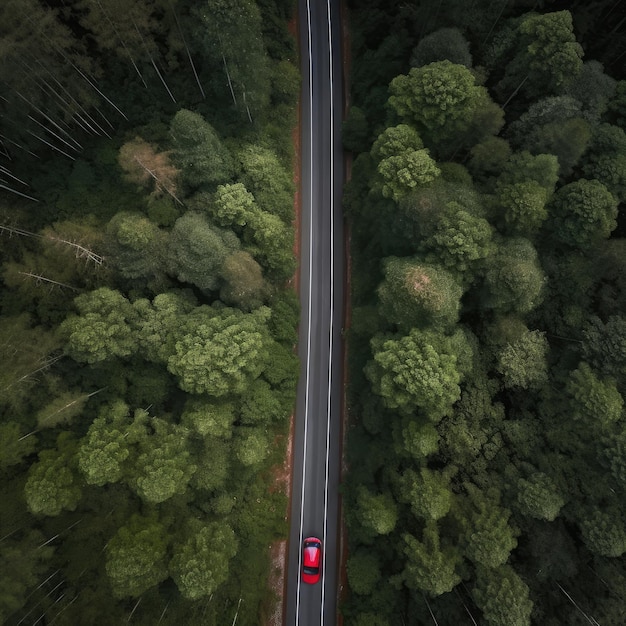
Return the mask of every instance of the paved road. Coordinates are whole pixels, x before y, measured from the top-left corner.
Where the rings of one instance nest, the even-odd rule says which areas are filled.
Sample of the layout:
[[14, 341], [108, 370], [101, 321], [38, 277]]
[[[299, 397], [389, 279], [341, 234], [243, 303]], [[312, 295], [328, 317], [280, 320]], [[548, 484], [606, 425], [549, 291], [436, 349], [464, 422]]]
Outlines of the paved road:
[[[342, 94], [339, 0], [299, 0], [300, 30], [303, 85], [302, 96], [302, 167], [301, 316], [299, 352], [302, 363], [296, 414], [293, 487], [288, 566], [286, 626], [335, 625], [338, 588], [338, 492], [340, 461], [340, 404], [342, 389], [341, 354], [341, 329], [343, 309], [343, 241], [341, 208], [342, 158], [340, 135]], [[322, 581], [313, 586], [302, 583], [300, 577], [302, 539], [312, 535], [322, 539], [324, 548]]]

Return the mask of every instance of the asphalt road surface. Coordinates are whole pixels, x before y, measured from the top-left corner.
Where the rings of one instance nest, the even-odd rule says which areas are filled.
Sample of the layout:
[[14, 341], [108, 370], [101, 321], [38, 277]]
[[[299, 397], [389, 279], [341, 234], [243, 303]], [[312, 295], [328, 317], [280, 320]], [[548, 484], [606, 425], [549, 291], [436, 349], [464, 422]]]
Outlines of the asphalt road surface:
[[[341, 353], [341, 326], [343, 318], [343, 245], [341, 191], [343, 178], [340, 130], [342, 105], [342, 90], [339, 0], [299, 0], [300, 39], [302, 66], [302, 128], [301, 147], [302, 161], [301, 190], [302, 206], [300, 290], [302, 307], [299, 340], [301, 367], [296, 414], [291, 522], [288, 563], [286, 626], [335, 625], [337, 620], [339, 503], [338, 492], [340, 464], [340, 412], [342, 389]], [[301, 582], [302, 540], [311, 535], [323, 541], [322, 577], [319, 583], [312, 585]]]

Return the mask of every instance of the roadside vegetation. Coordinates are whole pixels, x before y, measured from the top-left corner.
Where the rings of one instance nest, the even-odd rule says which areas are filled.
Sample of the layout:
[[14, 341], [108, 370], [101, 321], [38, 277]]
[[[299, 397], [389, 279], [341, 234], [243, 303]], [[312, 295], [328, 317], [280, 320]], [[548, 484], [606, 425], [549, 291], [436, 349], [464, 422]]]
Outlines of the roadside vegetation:
[[287, 535], [285, 494], [272, 488], [271, 468], [282, 460], [299, 368], [294, 350], [299, 301], [289, 284], [294, 272], [292, 142], [299, 82], [295, 43], [286, 26], [294, 11], [293, 0], [134, 0], [73, 0], [47, 3], [36, 0], [9, 0], [0, 7], [1, 136], [0, 141], [0, 469], [2, 473], [0, 529], [0, 624], [217, 624], [258, 625], [273, 600], [268, 589], [269, 543]]
[[349, 334], [350, 372], [348, 474], [344, 492], [349, 545], [347, 567], [348, 590], [341, 608], [347, 626], [394, 626], [400, 624], [481, 624], [495, 626], [626, 623], [626, 417], [626, 249], [624, 211], [626, 196], [626, 97], [624, 12], [613, 2], [384, 2], [368, 0], [349, 3], [352, 46], [351, 105], [342, 140], [355, 159], [343, 202], [352, 233], [352, 324]]

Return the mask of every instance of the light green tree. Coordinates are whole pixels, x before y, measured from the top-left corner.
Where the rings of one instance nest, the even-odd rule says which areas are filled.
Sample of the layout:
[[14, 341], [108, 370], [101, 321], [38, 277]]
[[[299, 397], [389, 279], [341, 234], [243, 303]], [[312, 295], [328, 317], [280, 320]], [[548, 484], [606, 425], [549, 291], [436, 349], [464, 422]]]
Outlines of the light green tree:
[[269, 311], [262, 309], [250, 314], [245, 314], [233, 309], [224, 309], [217, 315], [211, 315], [191, 321], [184, 335], [176, 342], [174, 353], [168, 358], [168, 370], [178, 378], [180, 387], [184, 390], [196, 394], [205, 393], [215, 397], [242, 393], [254, 379], [258, 377], [265, 367], [265, 347], [268, 342], [265, 321]]
[[249, 144], [240, 150], [238, 154], [242, 169], [242, 181], [245, 186], [253, 195], [259, 208], [278, 217], [288, 225], [293, 219], [294, 188], [290, 173], [279, 160], [275, 152], [264, 146]]
[[136, 338], [133, 333], [131, 323], [134, 318], [134, 312], [131, 303], [119, 292], [106, 287], [102, 287], [92, 292], [80, 295], [73, 301], [80, 315], [70, 315], [61, 325], [59, 329], [60, 336], [66, 341], [65, 352], [75, 360], [80, 362], [95, 363], [115, 357], [129, 357], [137, 350]]
[[234, 402], [227, 400], [217, 401], [211, 398], [202, 396], [191, 396], [186, 400], [184, 410], [181, 419], [182, 424], [196, 432], [203, 437], [207, 436], [227, 439], [231, 439], [234, 423], [236, 419]]
[[371, 150], [372, 157], [378, 162], [390, 157], [400, 155], [407, 152], [412, 152], [420, 150], [424, 147], [421, 139], [416, 130], [407, 124], [399, 124], [399, 125], [388, 127], [379, 135], [373, 144]]
[[250, 311], [261, 306], [269, 290], [260, 266], [248, 252], [241, 250], [226, 257], [221, 270], [221, 277], [224, 283], [220, 291], [220, 299], [227, 304], [236, 306], [245, 311]]
[[380, 161], [377, 170], [382, 178], [382, 192], [383, 196], [391, 198], [397, 202], [416, 188], [426, 186], [431, 183], [440, 175], [440, 171], [427, 149], [406, 151], [398, 155], [390, 156]]
[[417, 517], [427, 521], [432, 520], [436, 521], [446, 516], [452, 506], [453, 496], [450, 484], [450, 471], [439, 472], [423, 467], [417, 472], [411, 469], [406, 470], [400, 481], [403, 496], [411, 506], [412, 513]]
[[443, 60], [418, 68], [412, 68], [408, 75], [400, 75], [392, 80], [389, 87], [390, 95], [389, 104], [403, 120], [414, 125], [427, 146], [436, 146], [455, 137], [461, 142], [464, 134], [471, 133], [476, 143], [486, 137], [497, 133], [503, 124], [503, 111], [493, 103], [485, 88], [476, 84], [474, 74], [466, 67]]
[[490, 568], [496, 568], [506, 563], [511, 552], [517, 545], [518, 530], [509, 524], [510, 511], [500, 506], [499, 497], [495, 490], [485, 493], [473, 485], [465, 484], [469, 494], [469, 499], [462, 508], [461, 525], [464, 529], [462, 533], [462, 542], [464, 554], [475, 563]]
[[548, 369], [547, 358], [549, 347], [545, 334], [539, 331], [526, 331], [512, 343], [507, 343], [497, 355], [497, 369], [503, 377], [506, 388], [537, 389], [548, 381]]
[[103, 409], [98, 417], [91, 424], [86, 436], [81, 440], [77, 455], [78, 465], [88, 484], [100, 486], [121, 480], [128, 470], [128, 460], [134, 453], [133, 446], [140, 440], [146, 436], [146, 426], [148, 415], [146, 411], [137, 409], [131, 419], [129, 407], [122, 401], [116, 401], [110, 406]]
[[182, 334], [181, 321], [195, 309], [197, 303], [191, 292], [180, 292], [171, 291], [157, 295], [151, 302], [146, 299], [139, 299], [132, 303], [135, 314], [134, 325], [135, 335], [138, 339], [140, 351], [146, 360], [158, 363], [166, 362], [169, 357], [174, 353], [176, 342]]
[[484, 218], [473, 215], [464, 209], [459, 203], [453, 201], [447, 204], [431, 235], [424, 240], [422, 244], [427, 253], [427, 257], [431, 262], [441, 264], [448, 270], [457, 274], [462, 282], [471, 282], [474, 277], [474, 271], [480, 268], [482, 261], [492, 254], [495, 248], [492, 242], [493, 229]]
[[152, 431], [149, 436], [139, 441], [138, 453], [134, 461], [129, 483], [138, 495], [147, 503], [158, 504], [177, 494], [183, 494], [186, 490], [189, 482], [198, 467], [193, 463], [188, 446], [186, 428], [168, 423], [163, 418], [151, 417], [149, 423]]
[[214, 220], [219, 224], [223, 226], [229, 226], [234, 225], [241, 226], [245, 226], [250, 219], [251, 214], [258, 210], [255, 204], [254, 196], [248, 191], [243, 183], [239, 182], [233, 184], [219, 185], [208, 208], [209, 213]]
[[243, 427], [236, 430], [233, 445], [233, 449], [237, 459], [245, 466], [250, 467], [260, 466], [270, 452], [270, 442], [265, 429], [260, 427]]

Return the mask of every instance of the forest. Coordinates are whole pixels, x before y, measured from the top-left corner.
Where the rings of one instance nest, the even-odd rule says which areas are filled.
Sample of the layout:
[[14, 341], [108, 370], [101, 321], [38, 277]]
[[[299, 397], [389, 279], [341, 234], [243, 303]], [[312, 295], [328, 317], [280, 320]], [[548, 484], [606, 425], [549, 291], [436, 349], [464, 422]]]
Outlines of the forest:
[[269, 544], [286, 536], [287, 495], [274, 484], [274, 467], [283, 460], [298, 371], [294, 348], [300, 306], [294, 290], [293, 142], [300, 82], [295, 40], [288, 27], [296, 6], [293, 0], [7, 0], [0, 4], [0, 381], [0, 469], [2, 473], [0, 529], [0, 624], [184, 624], [257, 626], [271, 609]]
[[614, 0], [571, 1], [349, 0], [351, 59], [350, 109], [343, 126], [343, 144], [352, 155], [352, 174], [343, 197], [351, 236], [351, 326], [347, 334], [350, 370], [346, 481], [343, 489], [348, 542], [347, 583], [340, 608], [347, 626], [447, 625], [528, 626], [624, 625], [626, 621], [626, 250], [626, 7]]

